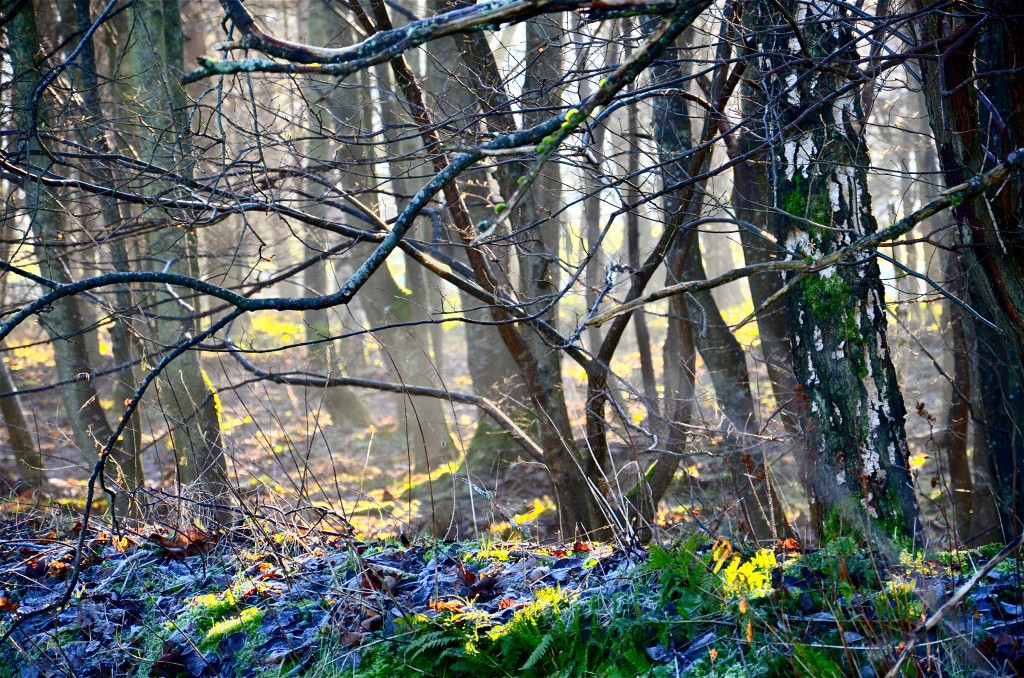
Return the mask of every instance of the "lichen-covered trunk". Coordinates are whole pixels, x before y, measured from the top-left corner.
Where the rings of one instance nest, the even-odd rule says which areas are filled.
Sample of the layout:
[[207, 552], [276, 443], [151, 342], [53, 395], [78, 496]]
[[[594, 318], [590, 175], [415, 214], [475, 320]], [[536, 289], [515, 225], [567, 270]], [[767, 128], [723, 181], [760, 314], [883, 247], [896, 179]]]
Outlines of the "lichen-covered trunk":
[[[874, 256], [811, 274], [787, 298], [795, 375], [802, 391], [801, 423], [811, 454], [807, 467], [818, 525], [826, 518], [847, 522], [866, 533], [870, 524], [889, 537], [918, 538], [917, 504], [908, 462], [904, 407], [887, 341], [884, 290]], [[840, 66], [855, 59], [847, 12], [838, 5], [782, 1], [802, 30], [799, 40], [774, 2], [758, 1], [747, 7], [744, 21], [754, 32], [762, 57], [752, 61], [751, 81], [762, 84], [759, 101], [763, 111], [748, 118], [753, 134], [763, 138], [782, 137], [771, 145], [767, 171], [772, 187], [772, 232], [787, 250], [786, 257], [818, 257], [832, 252], [876, 229], [865, 177], [869, 161], [863, 136], [864, 122], [858, 88], [851, 87]], [[787, 129], [806, 106], [816, 104], [825, 95], [834, 99]], [[826, 69], [813, 69], [814, 63], [829, 61]]]
[[[123, 97], [131, 116], [123, 122], [123, 131], [135, 141], [135, 152], [145, 162], [188, 176], [193, 156], [185, 111], [186, 99], [177, 78], [183, 67], [183, 38], [179, 8], [176, 0], [146, 0], [132, 4], [129, 21], [131, 32], [127, 39], [122, 67], [125, 78]], [[160, 376], [158, 402], [170, 432], [179, 483], [189, 486], [215, 508], [208, 513], [216, 519], [227, 519], [231, 490], [227, 477], [224, 444], [221, 434], [219, 403], [201, 366], [198, 352], [191, 349], [169, 364]], [[183, 222], [181, 228], [166, 227], [147, 235], [148, 256], [154, 269], [200, 279], [196, 233], [188, 227], [187, 215], [164, 214], [172, 224], [177, 218]], [[155, 342], [166, 349], [177, 345], [194, 330], [200, 299], [186, 290], [153, 286], [149, 299], [155, 320]], [[168, 188], [151, 178], [144, 183], [144, 192], [155, 195]]]

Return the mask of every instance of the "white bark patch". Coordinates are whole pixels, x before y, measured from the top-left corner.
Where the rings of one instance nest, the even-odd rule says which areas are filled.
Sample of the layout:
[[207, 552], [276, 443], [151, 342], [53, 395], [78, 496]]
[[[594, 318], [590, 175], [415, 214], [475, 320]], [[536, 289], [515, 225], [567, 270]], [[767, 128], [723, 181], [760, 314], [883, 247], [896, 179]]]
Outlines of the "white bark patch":
[[833, 102], [833, 112], [834, 122], [840, 132], [845, 136], [847, 123], [853, 126], [856, 121], [855, 96], [856, 90], [836, 98]]
[[869, 492], [866, 498], [861, 499], [861, 503], [868, 515], [873, 518], [877, 518], [878, 516], [877, 512], [871, 503], [874, 494]]
[[807, 358], [807, 363], [808, 375], [807, 384], [808, 386], [815, 385], [819, 384], [820, 382], [816, 373], [810, 353]]
[[836, 476], [836, 482], [839, 486], [845, 484], [846, 480], [845, 471], [840, 471]]
[[787, 97], [788, 102], [794, 105], [800, 105], [800, 95], [797, 87], [798, 81], [798, 75], [791, 73], [786, 76], [786, 86], [788, 90]]
[[868, 445], [863, 451], [861, 455], [862, 459], [863, 474], [868, 477], [873, 477], [881, 470], [880, 461], [880, 456], [873, 445]]
[[786, 248], [789, 253], [786, 260], [791, 260], [795, 256], [802, 257], [810, 253], [810, 238], [809, 234], [803, 231], [793, 230], [786, 239]]
[[816, 152], [816, 148], [812, 134], [806, 133], [800, 137], [798, 149], [796, 155], [796, 162], [797, 168], [801, 170], [801, 173], [804, 178], [809, 178], [809, 168]]
[[862, 203], [861, 188], [856, 176], [857, 170], [854, 166], [847, 166], [845, 170], [849, 187], [849, 196], [848, 203], [853, 222], [852, 228], [857, 236], [864, 235], [864, 227], [862, 221], [862, 211], [863, 207]]
[[841, 195], [841, 187], [837, 180], [834, 177], [830, 179], [829, 186], [829, 191], [830, 203], [833, 213], [841, 212], [841, 203], [840, 199]]
[[784, 146], [784, 156], [786, 163], [786, 175], [787, 181], [792, 181], [794, 175], [795, 167], [797, 145], [795, 141], [789, 139]]
[[894, 443], [890, 442], [887, 449], [889, 458], [890, 464], [894, 466], [896, 465], [896, 448]]
[[822, 333], [821, 328], [815, 325], [813, 333], [814, 343], [815, 350], [820, 352], [824, 350], [824, 345]]
[[845, 340], [839, 343], [835, 349], [832, 354], [833, 358], [837, 360], [845, 359], [845, 352], [844, 348], [845, 344]]

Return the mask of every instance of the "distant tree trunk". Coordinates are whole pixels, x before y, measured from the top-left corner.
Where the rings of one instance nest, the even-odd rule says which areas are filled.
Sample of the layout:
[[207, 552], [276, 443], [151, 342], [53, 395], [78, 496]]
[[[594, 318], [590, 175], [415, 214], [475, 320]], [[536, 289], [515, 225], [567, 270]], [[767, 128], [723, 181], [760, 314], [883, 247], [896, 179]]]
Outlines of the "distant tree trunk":
[[[123, 96], [132, 116], [123, 127], [137, 141], [136, 151], [142, 161], [186, 175], [190, 174], [193, 155], [185, 113], [186, 100], [177, 78], [182, 69], [183, 37], [177, 0], [143, 0], [132, 5], [123, 66], [128, 76]], [[231, 490], [227, 478], [224, 444], [221, 433], [219, 403], [201, 366], [198, 351], [190, 350], [173, 362], [161, 374], [158, 400], [171, 432], [179, 483], [194, 486], [209, 501], [224, 507], [230, 500]], [[157, 341], [163, 348], [178, 345], [183, 336], [193, 331], [199, 300], [186, 290], [174, 292], [163, 286], [155, 286], [151, 293]], [[148, 234], [147, 248], [155, 269], [200, 278], [196, 235], [192, 230], [167, 227]], [[213, 511], [215, 519], [227, 519], [230, 513], [219, 507]], [[149, 191], [160, 191], [159, 184], [149, 183]], [[169, 222], [174, 214], [166, 213]]]
[[[951, 394], [946, 423], [948, 435], [945, 445], [949, 471], [955, 535], [961, 541], [969, 538], [973, 531], [972, 513], [975, 503], [980, 501], [975, 494], [968, 448], [971, 404], [969, 398], [971, 391], [971, 361], [964, 324], [964, 311], [948, 301], [945, 311], [950, 314], [949, 327], [953, 356], [953, 369]], [[947, 280], [962, 280], [963, 274], [959, 267], [956, 255], [947, 252]], [[953, 293], [962, 298], [966, 295], [966, 284], [957, 284]]]
[[[119, 367], [113, 378], [111, 395], [115, 403], [123, 403], [133, 397], [138, 381], [133, 362], [142, 355], [142, 348], [132, 325], [133, 310], [135, 303], [132, 291], [127, 285], [119, 285], [114, 292], [114, 302], [118, 310], [110, 329], [111, 349], [114, 365]], [[102, 153], [114, 153], [114, 147], [103, 128], [104, 118], [94, 42], [90, 40], [82, 47], [76, 62], [80, 71], [85, 120], [82, 131], [85, 144], [96, 144]], [[127, 466], [123, 471], [130, 488], [144, 488], [144, 477], [141, 454], [142, 446], [142, 429], [136, 417], [132, 419], [122, 434], [122, 443]], [[109, 251], [110, 261], [116, 271], [131, 271], [126, 244], [123, 238], [110, 238]], [[106, 228], [112, 229], [123, 221], [117, 200], [109, 196], [100, 196], [101, 215]], [[88, 0], [74, 0], [74, 16], [78, 31], [84, 34], [93, 23]], [[114, 184], [114, 174], [102, 163], [96, 163], [92, 169], [110, 185]]]
[[[575, 441], [563, 391], [558, 354], [529, 326], [505, 326], [500, 329], [502, 340], [514, 360], [534, 406], [534, 416], [547, 466], [552, 476], [562, 533], [567, 539], [580, 530], [597, 530], [608, 524], [589, 483], [586, 468], [589, 460], [582, 457]], [[552, 203], [541, 192], [544, 186], [551, 186], [551, 163], [546, 169], [547, 178], [542, 178], [534, 187], [535, 198], [526, 198], [510, 217], [510, 228], [517, 232], [528, 227], [534, 227], [526, 236], [530, 243], [519, 250], [520, 274], [524, 281], [519, 291], [525, 299], [550, 293], [554, 268], [546, 256], [559, 245], [558, 229], [550, 222], [538, 225], [551, 214]], [[478, 77], [472, 80], [481, 104], [490, 114], [484, 119], [490, 131], [506, 133], [516, 129], [507, 93], [485, 39], [479, 33], [460, 37], [463, 52]], [[527, 58], [536, 69], [526, 80], [527, 100], [542, 106], [546, 98], [550, 104], [560, 104], [551, 88], [560, 80], [558, 49], [544, 42], [551, 29], [550, 25], [528, 28]], [[507, 198], [515, 192], [518, 178], [525, 173], [525, 165], [518, 163], [501, 163], [496, 172], [500, 193]], [[508, 321], [508, 316], [497, 310], [492, 313], [494, 319]], [[546, 114], [538, 111], [525, 121], [527, 125]], [[533, 59], [553, 51], [537, 64]]]
[[[634, 314], [633, 323], [639, 353], [642, 391], [648, 407], [656, 408], [657, 388], [651, 349], [651, 338], [645, 315], [641, 310]], [[627, 113], [627, 175], [636, 176], [640, 169], [640, 148], [638, 114], [638, 106], [629, 106]], [[640, 248], [641, 244], [639, 208], [634, 208], [626, 214], [626, 240], [627, 258], [631, 269], [638, 270], [641, 264]], [[628, 204], [638, 204], [640, 196], [634, 180], [630, 181], [624, 191], [624, 198]]]
[[[432, 105], [439, 119], [453, 119], [457, 128], [469, 127], [457, 139], [461, 143], [466, 135], [478, 134], [481, 123], [473, 119], [480, 112], [492, 113], [477, 94], [486, 91], [480, 83], [495, 66], [486, 39], [482, 34], [474, 33], [430, 42], [429, 75], [434, 95]], [[525, 418], [529, 397], [518, 369], [497, 328], [490, 324], [464, 323], [467, 368], [476, 394], [488, 398], [518, 420]], [[492, 479], [499, 452], [517, 447], [506, 430], [494, 425], [489, 417], [480, 416], [466, 452], [466, 462], [472, 475]], [[492, 182], [486, 170], [468, 172], [461, 181], [469, 214], [474, 224], [493, 217]], [[472, 320], [491, 321], [491, 313], [472, 297], [460, 291], [463, 315]], [[433, 0], [434, 12], [448, 11], [466, 3], [446, 0]], [[508, 256], [504, 251], [494, 253], [507, 265]], [[460, 247], [452, 253], [465, 259], [465, 250]]]
[[[599, 484], [601, 476], [584, 471], [593, 464], [576, 446], [565, 398], [561, 372], [561, 351], [553, 348], [535, 331], [525, 330], [522, 337], [534, 362], [535, 378], [533, 396], [539, 407], [541, 440], [554, 481], [564, 539], [569, 539], [580, 530], [592, 530], [608, 524], [586, 479]], [[555, 213], [560, 207], [561, 180], [558, 165], [552, 162], [545, 165], [543, 173], [534, 184], [531, 197], [524, 200], [514, 223], [516, 228], [531, 227], [530, 231], [518, 244], [518, 264], [522, 282], [520, 291], [524, 298], [535, 300], [534, 305], [525, 307], [525, 312], [536, 313], [543, 304], [549, 306], [541, 319], [550, 322], [557, 321], [557, 304], [550, 301], [558, 290], [558, 268], [556, 264], [561, 239], [559, 220]], [[524, 115], [524, 125], [528, 127], [548, 118], [548, 108], [561, 106], [560, 83], [562, 75], [562, 27], [551, 18], [543, 17], [526, 22], [526, 61], [530, 65], [525, 74], [523, 105], [530, 109]], [[516, 188], [509, 171], [498, 171], [503, 195], [511, 195]]]
[[20, 398], [14, 393], [17, 389], [5, 360], [0, 359], [0, 393], [9, 394], [0, 399], [0, 411], [4, 420], [10, 447], [18, 474], [18, 479], [32, 489], [43, 490], [46, 481], [42, 458], [34, 442], [29, 425], [21, 405]]
[[[534, 407], [532, 414], [553, 482], [562, 533], [566, 539], [581, 530], [598, 530], [607, 524], [583, 469], [588, 461], [582, 457], [574, 439], [563, 392], [558, 352], [549, 347], [531, 326], [500, 326], [499, 334], [518, 371], [523, 384]], [[532, 226], [526, 237], [529, 245], [519, 250], [520, 273], [524, 281], [519, 289], [525, 299], [551, 292], [553, 265], [544, 256], [559, 245], [559, 232], [551, 221], [541, 224], [552, 212], [551, 194], [545, 199], [542, 188], [552, 185], [551, 164], [545, 168], [546, 175], [534, 187], [535, 199], [527, 198], [509, 219], [510, 228], [516, 232]], [[517, 130], [508, 95], [484, 35], [473, 33], [458, 37], [465, 62], [470, 65], [468, 79], [481, 106], [489, 114], [483, 119], [489, 131], [506, 133]], [[544, 42], [546, 34], [556, 47], [558, 43], [549, 34], [553, 29], [550, 24], [528, 28], [527, 58], [536, 70], [525, 79], [526, 100], [542, 106], [545, 99], [549, 104], [560, 105], [553, 88], [563, 77], [557, 66], [561, 59], [558, 48]], [[501, 195], [507, 197], [515, 192], [518, 178], [527, 170], [522, 163], [501, 163], [495, 173]], [[509, 322], [509, 316], [496, 308], [491, 317], [500, 322]], [[527, 125], [548, 114], [538, 111], [525, 120]], [[487, 272], [474, 266], [478, 276], [487, 277]], [[552, 51], [538, 65], [534, 59]]]
[[[866, 531], [865, 513], [884, 535], [918, 539], [918, 510], [909, 463], [904, 425], [905, 411], [887, 341], [884, 290], [876, 261], [871, 256], [854, 265], [834, 267], [809, 276], [787, 299], [795, 372], [806, 403], [801, 422], [811, 453], [808, 469], [818, 525], [831, 514]], [[772, 232], [796, 257], [825, 255], [876, 229], [866, 182], [868, 158], [863, 136], [864, 121], [858, 89], [849, 89], [832, 104], [823, 107], [797, 130], [787, 131], [766, 160], [772, 189]], [[763, 86], [758, 103], [771, 108], [747, 119], [755, 138], [772, 138], [803, 109], [804, 104], [849, 83], [839, 66], [854, 59], [847, 12], [836, 5], [809, 5], [793, 0], [781, 0], [788, 13], [803, 27], [799, 41], [774, 1], [760, 0], [746, 6], [744, 24], [755, 31], [763, 57], [750, 61], [750, 80]], [[813, 65], [801, 52], [808, 49], [815, 62], [830, 58], [827, 68], [808, 72]]]
[[[435, 363], [431, 342], [429, 303], [431, 295], [427, 293], [424, 273], [420, 265], [406, 259], [406, 285], [400, 286], [385, 267], [377, 271], [367, 286], [374, 286], [378, 307], [372, 311], [381, 325], [399, 323], [420, 323], [416, 325], [376, 331], [375, 336], [390, 354], [386, 359], [401, 381], [409, 384], [438, 387], [442, 385]], [[398, 406], [401, 426], [405, 431], [414, 466], [419, 471], [431, 471], [458, 458], [445, 415], [445, 403], [439, 399], [401, 395]], [[399, 195], [410, 195], [416, 190], [411, 187], [410, 175], [412, 164], [407, 157], [421, 149], [415, 138], [402, 139], [413, 126], [411, 114], [402, 109], [403, 105], [414, 106], [401, 92], [399, 85], [395, 94], [384, 97], [381, 113], [389, 145], [389, 166], [393, 186]], [[388, 78], [382, 68], [380, 84], [397, 83], [398, 77]]]
[[[993, 488], [999, 504], [1003, 540], [1009, 540], [1019, 533], [1024, 522], [1024, 370], [1024, 216], [1024, 180], [1016, 176], [1005, 183], [996, 194], [968, 201], [953, 207], [964, 270], [970, 271], [970, 301], [975, 309], [998, 326], [998, 331], [981, 322], [975, 323], [984, 438]], [[986, 21], [976, 33], [973, 20], [950, 13], [925, 12], [915, 26], [921, 43], [965, 31], [964, 36], [938, 58], [920, 61], [925, 97], [938, 151], [939, 163], [948, 187], [957, 185], [981, 173], [1024, 144], [1024, 46], [1020, 39], [1024, 23], [1012, 3], [995, 0], [979, 2], [979, 9]], [[925, 7], [924, 0], [913, 0], [917, 10]], [[983, 107], [979, 100], [983, 93], [988, 103]]]
[[[569, 537], [580, 529], [598, 530], [606, 523], [588, 482], [587, 476], [581, 469], [584, 463], [575, 444], [559, 375], [546, 371], [524, 335], [535, 330], [527, 325], [522, 331], [511, 324], [512, 315], [501, 307], [492, 309], [492, 317], [497, 323], [503, 341], [516, 362], [535, 406], [534, 413], [540, 433], [540, 443], [545, 451], [545, 462], [552, 476], [563, 534]], [[408, 70], [401, 68], [401, 62], [392, 61], [392, 66], [406, 99], [412, 104], [412, 113], [421, 135], [435, 151], [438, 137], [432, 119], [432, 112], [426, 109], [421, 90]], [[461, 189], [455, 181], [443, 187], [444, 196], [457, 231], [468, 241], [473, 228]], [[523, 168], [518, 162], [501, 164], [497, 175], [503, 194], [512, 196]], [[468, 251], [469, 260], [478, 282], [487, 290], [494, 290], [494, 284], [481, 250], [474, 248]], [[482, 100], [487, 101], [496, 98], [507, 101], [503, 84], [500, 80], [490, 89], [479, 93]], [[503, 131], [516, 128], [510, 113], [495, 114], [497, 128]], [[437, 171], [448, 165], [444, 153], [436, 153], [431, 160]], [[529, 226], [537, 223], [538, 219], [520, 220], [521, 215], [513, 214], [514, 222]], [[537, 208], [526, 200], [528, 212]]]
[[[74, 442], [90, 462], [99, 447], [105, 444], [112, 434], [91, 378], [80, 378], [92, 371], [85, 345], [80, 339], [83, 323], [77, 297], [68, 297], [55, 303], [52, 310], [40, 317], [40, 322], [52, 341], [59, 380], [67, 382], [61, 389], [61, 400], [71, 425]], [[23, 4], [6, 27], [14, 80], [14, 106], [16, 123], [25, 135], [35, 125], [43, 126], [49, 121], [50, 111], [46, 96], [33, 103], [32, 97], [39, 80], [39, 68], [43, 67], [33, 2]], [[60, 243], [64, 233], [63, 210], [55, 197], [40, 183], [26, 181], [23, 186], [25, 197], [24, 207], [35, 237], [42, 275], [60, 283], [70, 282], [69, 270], [58, 248], [49, 247]], [[119, 505], [114, 508], [123, 511], [127, 506], [128, 493], [134, 488], [130, 476], [136, 457], [127, 455], [120, 445], [114, 448], [107, 470], [109, 486], [118, 489]], [[40, 150], [36, 136], [23, 136], [21, 142], [30, 170], [37, 174], [46, 174], [51, 163]]]
[[[3, 418], [8, 435], [9, 444], [18, 475], [16, 479], [34, 489], [42, 490], [46, 482], [46, 477], [41, 456], [33, 439], [32, 433], [19, 396], [15, 393], [17, 388], [7, 363], [5, 342], [0, 342], [0, 394], [9, 394], [0, 398], [0, 414]], [[0, 260], [10, 261], [10, 244], [4, 239], [0, 243]], [[0, 305], [5, 302], [8, 277], [3, 275], [0, 279]]]
[[[696, 323], [699, 330], [693, 333], [693, 339], [710, 373], [719, 405], [735, 431], [739, 444], [726, 454], [726, 464], [732, 476], [744, 516], [745, 528], [758, 540], [773, 540], [788, 534], [785, 517], [768, 472], [763, 453], [756, 441], [759, 429], [751, 395], [744, 351], [724, 321], [715, 299], [709, 289], [686, 295], [689, 321]], [[698, 217], [702, 207], [702, 187], [689, 186], [671, 191], [665, 197], [665, 218], [679, 228], [667, 261], [667, 286], [684, 281], [706, 279], [697, 232], [685, 224]], [[683, 96], [672, 94], [657, 98], [654, 104], [654, 135], [658, 148], [659, 164], [665, 185], [670, 186], [686, 178], [687, 170], [682, 157], [694, 146], [688, 107]], [[683, 73], [679, 66], [667, 59], [655, 64], [652, 70], [655, 82], [669, 83], [680, 78]]]
[[[313, 79], [309, 86], [308, 122], [311, 136], [306, 153], [310, 163], [320, 166], [314, 172], [325, 182], [333, 185], [337, 178], [335, 169], [323, 169], [333, 163], [348, 161], [354, 164], [366, 154], [354, 152], [328, 137], [324, 130], [341, 129], [343, 135], [361, 127], [363, 108], [372, 105], [367, 88], [360, 88], [358, 94], [348, 90], [339, 91], [337, 82]], [[307, 349], [310, 371], [325, 376], [345, 376], [344, 362], [339, 342], [324, 341], [332, 336], [331, 309], [317, 309], [304, 312], [306, 342], [312, 342]], [[345, 431], [359, 430], [372, 423], [368, 410], [353, 389], [346, 387], [333, 387], [326, 390], [323, 403], [334, 425]], [[311, 0], [309, 4], [307, 34], [312, 45], [333, 46], [349, 44], [350, 31], [340, 19], [337, 12], [322, 0]], [[303, 274], [304, 293], [309, 297], [331, 293], [328, 282], [328, 260], [321, 260], [306, 268]], [[336, 199], [340, 193], [313, 180], [307, 182], [306, 191], [314, 200], [306, 210], [313, 215], [327, 217], [332, 211], [323, 201]], [[329, 233], [315, 227], [305, 229], [305, 256], [314, 256], [330, 248]], [[356, 191], [366, 186], [351, 186], [359, 181], [359, 172], [370, 172], [369, 168], [354, 169], [354, 178], [343, 181], [343, 190], [351, 188]], [[342, 175], [348, 178], [346, 168], [342, 165]]]

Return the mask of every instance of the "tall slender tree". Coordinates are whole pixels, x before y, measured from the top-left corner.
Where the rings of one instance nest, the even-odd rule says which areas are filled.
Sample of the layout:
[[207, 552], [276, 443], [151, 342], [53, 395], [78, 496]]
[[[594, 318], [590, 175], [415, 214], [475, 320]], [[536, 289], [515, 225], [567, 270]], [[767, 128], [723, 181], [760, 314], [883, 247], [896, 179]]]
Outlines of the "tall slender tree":
[[[194, 155], [185, 108], [186, 98], [178, 79], [183, 67], [183, 38], [180, 11], [176, 0], [143, 0], [130, 7], [121, 73], [125, 79], [122, 95], [130, 116], [122, 122], [122, 131], [140, 160], [155, 168], [156, 174], [139, 180], [140, 189], [148, 195], [161, 195], [174, 190], [174, 177], [187, 178], [193, 173]], [[221, 432], [219, 402], [200, 363], [199, 352], [189, 350], [168, 365], [160, 376], [159, 405], [169, 428], [179, 483], [197, 491], [215, 504], [214, 517], [225, 519], [232, 491], [227, 477], [224, 443]], [[147, 234], [147, 258], [152, 269], [200, 279], [197, 235], [192, 228], [174, 228], [176, 222], [184, 226], [190, 219], [171, 210], [157, 209], [151, 213], [168, 224]], [[150, 289], [149, 300], [155, 327], [152, 346], [161, 351], [170, 350], [196, 327], [200, 299], [186, 290], [157, 286]]]
[[[53, 161], [42, 147], [40, 134], [51, 120], [50, 96], [40, 85], [46, 64], [40, 45], [34, 3], [30, 1], [22, 4], [4, 27], [13, 71], [13, 103], [14, 121], [19, 131], [18, 150], [30, 175], [23, 182], [23, 214], [28, 221], [35, 240], [41, 271], [46, 278], [60, 285], [71, 281], [70, 270], [62, 254], [65, 234], [64, 211], [58, 197], [38, 180], [50, 171]], [[56, 302], [50, 312], [40, 317], [40, 322], [50, 338], [54, 349], [58, 378], [62, 382], [61, 399], [72, 430], [72, 438], [90, 466], [99, 447], [106, 444], [112, 433], [91, 378], [92, 367], [86, 346], [81, 337], [84, 326], [79, 297], [69, 297]], [[126, 454], [123, 447], [115, 446], [108, 468], [108, 481], [112, 489], [120, 490], [117, 509], [124, 510], [134, 481], [135, 455]]]
[[[996, 194], [966, 201], [953, 207], [963, 271], [969, 271], [970, 303], [988, 322], [975, 323], [984, 440], [1005, 539], [1011, 539], [1024, 525], [1024, 342], [1024, 182], [1016, 176], [1005, 183]], [[922, 12], [915, 26], [920, 44], [933, 45], [936, 55], [920, 61], [928, 111], [943, 176], [948, 187], [957, 186], [1002, 161], [1011, 152], [1024, 146], [1024, 50], [1019, 39], [1024, 23], [1015, 4], [996, 0], [984, 0], [970, 7], [958, 6], [948, 13], [926, 12], [927, 3], [914, 0], [913, 7]]]

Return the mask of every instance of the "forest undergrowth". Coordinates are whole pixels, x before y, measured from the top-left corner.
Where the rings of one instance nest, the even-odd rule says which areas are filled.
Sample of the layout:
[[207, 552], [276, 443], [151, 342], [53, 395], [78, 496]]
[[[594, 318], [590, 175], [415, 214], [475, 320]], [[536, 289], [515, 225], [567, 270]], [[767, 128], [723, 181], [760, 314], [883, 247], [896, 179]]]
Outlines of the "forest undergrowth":
[[[71, 584], [82, 525], [66, 514], [21, 511], [4, 518], [0, 538], [0, 632], [17, 627], [0, 651], [0, 676], [482, 676], [880, 676], [887, 675], [948, 676], [1003, 675], [1024, 670], [1024, 616], [1019, 559], [995, 547], [949, 553], [897, 550], [887, 557], [837, 530], [822, 548], [804, 551], [794, 539], [759, 549], [699, 531], [658, 544], [569, 542], [544, 545], [483, 534], [473, 542], [365, 538], [353, 530], [298, 529], [252, 516], [229, 530], [211, 530], [197, 521], [186, 531], [151, 526], [89, 528], [69, 605], [49, 611]], [[993, 557], [1000, 561], [985, 576], [969, 581]], [[926, 631], [921, 623], [942, 608], [937, 621]]]

